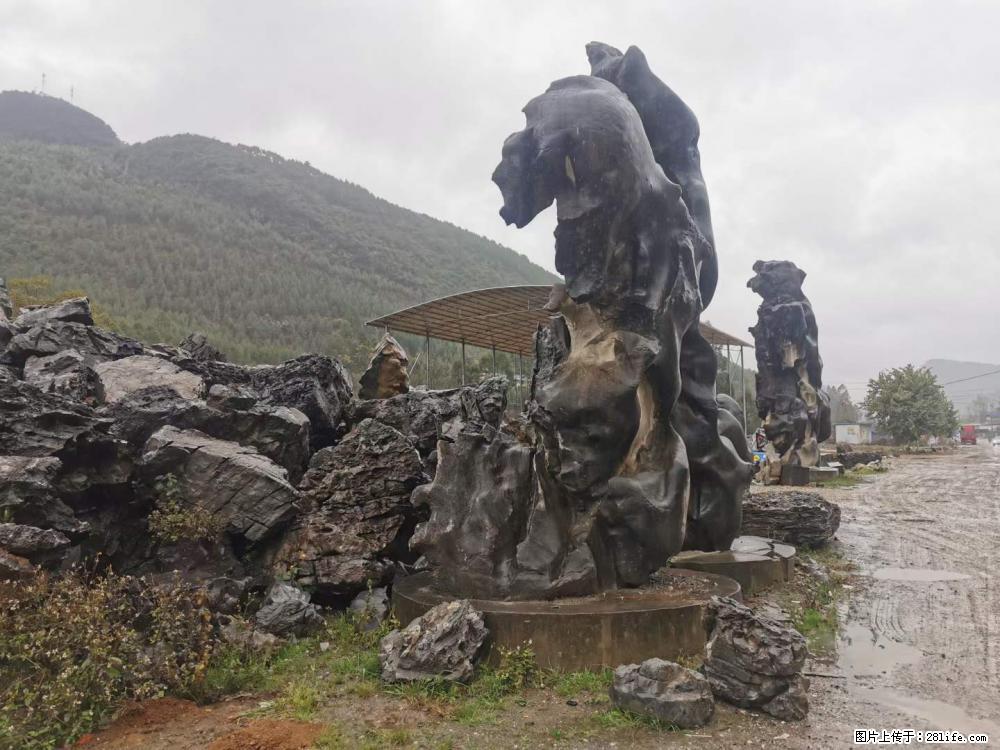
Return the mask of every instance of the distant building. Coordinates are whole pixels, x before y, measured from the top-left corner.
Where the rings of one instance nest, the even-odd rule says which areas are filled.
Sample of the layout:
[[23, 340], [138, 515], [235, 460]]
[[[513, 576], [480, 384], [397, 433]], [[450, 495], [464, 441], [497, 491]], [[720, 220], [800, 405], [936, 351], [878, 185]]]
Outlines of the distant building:
[[871, 444], [873, 436], [873, 429], [872, 424], [864, 422], [846, 423], [836, 424], [834, 428], [834, 439], [836, 443], [859, 444]]

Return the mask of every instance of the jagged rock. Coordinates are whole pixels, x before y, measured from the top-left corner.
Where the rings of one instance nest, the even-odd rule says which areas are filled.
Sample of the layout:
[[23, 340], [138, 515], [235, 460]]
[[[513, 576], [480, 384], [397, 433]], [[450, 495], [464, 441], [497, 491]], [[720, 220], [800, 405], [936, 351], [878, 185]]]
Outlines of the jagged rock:
[[100, 379], [94, 369], [88, 366], [83, 355], [73, 348], [59, 353], [44, 357], [31, 357], [26, 360], [23, 373], [23, 380], [45, 392], [56, 393], [92, 405], [100, 403], [104, 400], [104, 389]]
[[482, 614], [465, 599], [437, 605], [402, 629], [393, 631], [383, 638], [380, 645], [380, 659], [383, 679], [390, 682], [436, 679], [465, 682], [472, 677], [476, 661], [480, 655], [488, 633]]
[[467, 422], [487, 423], [495, 427], [499, 425], [507, 403], [507, 381], [502, 376], [485, 380], [478, 385], [438, 391], [413, 391], [386, 399], [371, 400], [358, 402], [354, 409], [354, 420], [359, 421], [370, 418], [394, 428], [410, 439], [422, 457], [426, 459], [435, 451], [438, 438], [451, 422], [459, 418]]
[[137, 480], [147, 493], [151, 492], [157, 478], [172, 474], [178, 479], [184, 503], [198, 505], [212, 513], [229, 534], [241, 536], [251, 543], [260, 542], [288, 524], [297, 514], [298, 493], [288, 482], [287, 471], [255, 451], [232, 442], [218, 440], [196, 430], [181, 430], [168, 426], [160, 429], [148, 440], [137, 468]]
[[13, 305], [10, 293], [5, 279], [0, 278], [0, 320], [11, 320], [13, 317]]
[[204, 381], [196, 375], [185, 371], [168, 360], [152, 356], [140, 355], [97, 364], [94, 368], [103, 386], [106, 402], [113, 403], [138, 390], [155, 386], [165, 386], [173, 389], [181, 398], [198, 399], [204, 393]]
[[5, 580], [19, 580], [31, 577], [35, 574], [35, 568], [27, 559], [0, 549], [0, 581]]
[[247, 410], [214, 408], [203, 400], [190, 400], [180, 397], [172, 387], [154, 386], [129, 393], [117, 402], [102, 409], [100, 413], [115, 422], [110, 433], [140, 449], [154, 432], [165, 426], [198, 430], [212, 437], [250, 446], [288, 470], [291, 483], [297, 482], [304, 470], [308, 459], [309, 422], [301, 412], [283, 407], [253, 406]]
[[362, 422], [336, 446], [322, 449], [315, 454], [299, 487], [302, 493], [302, 514], [295, 527], [286, 534], [276, 558], [277, 569], [291, 573], [296, 581], [325, 597], [353, 596], [371, 584], [383, 583], [391, 568], [388, 560], [408, 555], [408, 540], [417, 518], [409, 499], [412, 490], [426, 480], [418, 453], [406, 438], [392, 427], [370, 419]]
[[22, 309], [21, 313], [13, 322], [16, 328], [25, 329], [50, 323], [77, 323], [92, 327], [94, 323], [89, 301], [86, 297], [68, 299], [51, 305], [37, 306]]
[[230, 617], [220, 629], [220, 636], [224, 642], [247, 649], [258, 650], [272, 648], [281, 643], [281, 639], [276, 636], [257, 628], [251, 623], [241, 618]]
[[22, 368], [29, 357], [45, 357], [73, 349], [82, 354], [88, 365], [142, 354], [143, 346], [138, 342], [106, 330], [80, 323], [58, 321], [40, 324], [18, 332], [9, 342], [5, 351], [0, 359], [0, 363]]
[[407, 393], [409, 389], [407, 367], [409, 360], [403, 348], [390, 334], [386, 333], [377, 346], [365, 372], [361, 376], [359, 383], [359, 399], [382, 399]]
[[230, 385], [214, 384], [209, 388], [206, 400], [209, 406], [223, 410], [246, 410], [252, 408], [260, 400], [260, 395], [250, 386], [235, 384]]
[[0, 547], [16, 555], [31, 556], [43, 553], [48, 553], [69, 546], [70, 540], [64, 535], [53, 529], [44, 529], [27, 525], [11, 523], [0, 523]]
[[194, 359], [200, 361], [217, 361], [224, 362], [228, 360], [221, 351], [209, 343], [207, 337], [203, 334], [195, 332], [190, 334], [179, 344], [179, 348], [184, 350]]
[[62, 467], [60, 459], [49, 457], [0, 456], [0, 513], [11, 518], [15, 523], [46, 528], [52, 528], [72, 536], [77, 536], [87, 533], [87, 525], [76, 518], [71, 508], [62, 501], [56, 488], [57, 477]]
[[310, 448], [314, 451], [333, 444], [340, 435], [344, 419], [353, 394], [353, 388], [349, 374], [339, 361], [321, 355], [305, 355], [276, 366], [253, 368], [251, 385], [261, 394], [260, 404], [284, 407], [300, 410], [310, 421]]
[[222, 576], [208, 581], [205, 586], [207, 605], [211, 611], [224, 614], [233, 614], [238, 611], [251, 583], [251, 578], [236, 579]]
[[318, 607], [310, 603], [310, 594], [292, 585], [280, 581], [272, 584], [261, 607], [254, 616], [256, 628], [280, 637], [292, 635], [305, 636], [323, 626], [323, 619]]
[[841, 515], [839, 506], [823, 499], [819, 494], [810, 492], [772, 490], [747, 494], [743, 504], [742, 534], [767, 537], [799, 546], [820, 547], [833, 538], [840, 524]]
[[0, 383], [0, 422], [4, 428], [0, 433], [0, 455], [23, 456], [56, 456], [60, 458], [77, 452], [92, 443], [111, 440], [107, 436], [111, 422], [98, 417], [91, 408], [54, 394], [45, 393], [24, 382]]
[[705, 676], [672, 662], [652, 657], [642, 663], [619, 666], [615, 671], [613, 682], [609, 690], [611, 701], [617, 708], [653, 718], [684, 728], [693, 728], [704, 726], [711, 718], [714, 712], [714, 702], [711, 688]]
[[386, 587], [380, 587], [361, 592], [352, 600], [348, 608], [354, 619], [355, 626], [363, 632], [370, 632], [375, 630], [388, 618], [390, 609], [388, 593]]
[[884, 456], [881, 452], [848, 449], [838, 446], [837, 459], [846, 469], [851, 469], [861, 465], [867, 465], [873, 463], [880, 464]]
[[756, 615], [747, 607], [729, 598], [713, 597], [710, 603], [711, 634], [705, 648], [705, 658], [702, 669], [716, 696], [743, 708], [756, 708], [784, 720], [800, 720], [808, 713], [807, 680], [801, 674], [808, 651], [804, 637], [796, 631], [767, 618]]

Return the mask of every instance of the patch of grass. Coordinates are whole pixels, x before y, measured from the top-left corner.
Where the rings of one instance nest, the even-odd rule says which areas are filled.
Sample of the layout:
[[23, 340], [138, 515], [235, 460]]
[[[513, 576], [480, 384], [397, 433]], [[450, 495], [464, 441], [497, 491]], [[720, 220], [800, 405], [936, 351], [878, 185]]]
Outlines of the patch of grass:
[[828, 654], [835, 648], [839, 627], [839, 602], [843, 592], [843, 585], [850, 576], [855, 567], [842, 556], [835, 544], [819, 549], [799, 549], [800, 557], [822, 565], [829, 572], [829, 581], [817, 580], [806, 574], [796, 576], [794, 589], [781, 593], [782, 604], [790, 614], [794, 627], [806, 638], [811, 652], [815, 654]]
[[347, 750], [351, 745], [340, 726], [336, 724], [331, 724], [315, 739], [313, 746], [313, 750]]
[[406, 747], [412, 745], [413, 739], [409, 731], [399, 728], [390, 729], [370, 730], [365, 733], [361, 740], [360, 750], [384, 750], [391, 748]]
[[584, 671], [568, 673], [551, 673], [548, 681], [558, 694], [565, 698], [572, 698], [583, 694], [598, 695], [606, 695], [613, 678], [613, 671], [609, 669], [598, 671]]
[[601, 729], [648, 729], [658, 731], [682, 731], [677, 726], [654, 718], [640, 715], [618, 709], [610, 709], [592, 714], [589, 721]]

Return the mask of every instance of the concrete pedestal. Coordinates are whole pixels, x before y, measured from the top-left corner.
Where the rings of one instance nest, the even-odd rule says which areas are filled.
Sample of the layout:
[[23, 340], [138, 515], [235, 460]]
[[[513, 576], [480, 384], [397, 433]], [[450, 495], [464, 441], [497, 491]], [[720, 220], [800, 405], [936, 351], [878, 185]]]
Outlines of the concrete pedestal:
[[670, 565], [676, 568], [694, 570], [730, 577], [737, 581], [745, 594], [752, 595], [771, 586], [788, 581], [791, 576], [795, 550], [793, 546], [776, 542], [762, 537], [746, 536], [735, 539], [731, 550], [711, 552], [687, 551], [672, 557]]
[[[522, 601], [472, 600], [473, 605], [483, 613], [490, 633], [490, 646], [517, 647], [530, 643], [540, 666], [568, 671], [614, 667], [655, 657], [670, 659], [701, 653], [706, 641], [705, 616], [707, 602], [714, 595], [740, 598], [740, 586], [736, 581], [722, 576], [688, 570], [665, 568], [657, 573], [655, 583], [640, 589], [623, 589], [592, 596], [544, 601]], [[437, 589], [431, 573], [421, 573], [401, 580], [393, 586], [393, 603], [398, 620], [405, 625], [437, 604], [457, 598]]]

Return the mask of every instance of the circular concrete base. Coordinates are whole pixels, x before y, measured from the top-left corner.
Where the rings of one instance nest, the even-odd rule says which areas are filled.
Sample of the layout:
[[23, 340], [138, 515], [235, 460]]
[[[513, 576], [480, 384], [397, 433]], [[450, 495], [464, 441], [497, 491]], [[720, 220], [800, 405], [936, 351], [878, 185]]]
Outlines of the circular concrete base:
[[[567, 671], [613, 667], [654, 657], [669, 659], [701, 653], [706, 640], [704, 620], [707, 601], [714, 595], [740, 598], [740, 588], [737, 582], [721, 576], [686, 570], [666, 568], [656, 573], [656, 582], [642, 589], [623, 589], [586, 597], [539, 601], [470, 600], [483, 613], [490, 633], [490, 646], [513, 648], [530, 643], [539, 666]], [[405, 625], [437, 604], [457, 598], [436, 589], [432, 573], [421, 573], [403, 579], [393, 586], [393, 602], [397, 618]]]
[[791, 577], [795, 548], [763, 537], [745, 536], [736, 538], [730, 550], [713, 552], [686, 551], [674, 556], [670, 563], [673, 568], [694, 570], [726, 576], [737, 580], [746, 595], [753, 595], [776, 584], [787, 582]]

